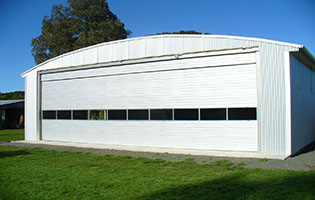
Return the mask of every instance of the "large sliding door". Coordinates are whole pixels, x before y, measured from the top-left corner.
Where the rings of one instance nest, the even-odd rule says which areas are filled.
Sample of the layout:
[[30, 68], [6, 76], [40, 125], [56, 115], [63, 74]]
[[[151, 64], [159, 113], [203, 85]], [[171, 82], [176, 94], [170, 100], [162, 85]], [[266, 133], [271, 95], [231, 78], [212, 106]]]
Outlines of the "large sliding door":
[[[217, 150], [248, 151], [258, 151], [257, 132], [257, 119], [256, 115], [257, 101], [256, 64], [255, 52], [235, 54], [215, 55], [183, 59], [135, 64], [61, 72], [45, 73], [41, 74], [41, 85], [42, 109], [44, 118], [42, 122], [42, 140], [79, 142], [137, 146]], [[62, 112], [71, 115], [60, 120]], [[90, 115], [94, 113], [102, 113], [96, 118]], [[75, 117], [81, 112], [82, 119]], [[117, 118], [113, 117], [116, 112]]]

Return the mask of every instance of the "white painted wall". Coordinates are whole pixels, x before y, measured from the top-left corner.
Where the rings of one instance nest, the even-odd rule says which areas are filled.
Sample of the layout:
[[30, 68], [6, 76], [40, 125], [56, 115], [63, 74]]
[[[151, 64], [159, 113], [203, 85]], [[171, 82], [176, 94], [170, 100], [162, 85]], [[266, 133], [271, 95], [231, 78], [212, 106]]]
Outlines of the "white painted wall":
[[[94, 69], [46, 74], [42, 74], [42, 110], [83, 109], [132, 109], [167, 108], [222, 108], [245, 107], [257, 107], [256, 51], [244, 53], [223, 55], [166, 61]], [[257, 120], [251, 121], [245, 120], [237, 121], [110, 121], [58, 120], [43, 120], [43, 127], [42, 136], [43, 140], [68, 141], [138, 146], [218, 150], [245, 151], [258, 151]], [[94, 75], [103, 75], [98, 77]]]
[[39, 140], [37, 129], [37, 112], [38, 114], [37, 105], [37, 71], [31, 71], [25, 79], [25, 140], [28, 141], [34, 141]]
[[43, 120], [43, 140], [61, 141], [117, 145], [123, 145], [147, 147], [160, 147], [190, 149], [215, 150], [242, 151], [257, 151], [257, 121], [115, 121], [107, 120], [109, 121], [65, 120]]
[[315, 141], [315, 72], [311, 70], [298, 60], [292, 55], [290, 55], [291, 77], [291, 109], [292, 143], [292, 153], [295, 153], [299, 150], [313, 141]]
[[[243, 54], [207, 57], [168, 61], [140, 64], [85, 70], [47, 74], [42, 75], [42, 110], [79, 109], [114, 109], [125, 108], [129, 109], [138, 108], [208, 108], [245, 107], [257, 107], [256, 65], [246, 63], [255, 63], [255, 52]], [[95, 75], [103, 75], [96, 78]], [[233, 66], [231, 60], [235, 62]], [[72, 75], [73, 79], [69, 79]]]
[[[28, 77], [34, 71], [46, 70], [58, 68], [71, 67], [77, 67], [85, 65], [92, 65], [100, 63], [107, 63], [116, 61], [141, 58], [153, 56], [161, 56], [169, 54], [180, 54], [189, 52], [219, 50], [225, 49], [249, 47], [257, 46], [259, 49], [260, 62], [258, 72], [258, 97], [260, 110], [258, 114], [259, 122], [260, 139], [259, 144], [261, 152], [277, 154], [287, 154], [287, 149], [286, 145], [288, 141], [286, 129], [287, 110], [286, 103], [286, 90], [284, 89], [285, 77], [285, 60], [283, 55], [285, 51], [297, 51], [304, 46], [293, 44], [254, 38], [213, 35], [160, 35], [156, 36], [150, 36], [123, 40], [99, 44], [68, 53], [52, 59], [37, 66], [30, 71], [23, 74], [24, 77]], [[28, 96], [32, 95], [35, 100], [37, 93], [29, 92]], [[25, 134], [37, 134], [32, 129]], [[31, 104], [34, 102], [30, 101], [25, 104]], [[30, 117], [29, 121], [36, 118]], [[32, 91], [32, 88], [25, 90]], [[32, 108], [32, 105], [27, 106]]]

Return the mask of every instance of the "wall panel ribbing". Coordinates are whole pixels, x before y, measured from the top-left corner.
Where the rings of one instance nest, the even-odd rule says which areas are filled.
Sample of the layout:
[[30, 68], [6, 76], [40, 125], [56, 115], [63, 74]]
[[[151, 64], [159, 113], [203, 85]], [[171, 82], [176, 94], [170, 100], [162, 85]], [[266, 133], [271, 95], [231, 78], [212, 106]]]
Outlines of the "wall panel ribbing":
[[295, 153], [299, 150], [313, 141], [315, 141], [315, 105], [314, 107], [315, 99], [315, 94], [312, 89], [312, 80], [315, 80], [315, 72], [308, 68], [296, 58], [292, 55], [290, 55], [291, 86], [291, 98], [292, 106], [291, 104], [292, 126], [292, 153]]
[[186, 149], [213, 150], [244, 151], [257, 151], [257, 121], [243, 121], [239, 122], [231, 121], [224, 122], [220, 121], [211, 122], [197, 121], [134, 121], [98, 121], [66, 120], [43, 120], [43, 140], [74, 142], [93, 143], [116, 145], [123, 145], [149, 147], [179, 148]]
[[[287, 102], [285, 99], [284, 78], [285, 80], [284, 61], [284, 51], [296, 51], [302, 46], [292, 44], [270, 41], [266, 40], [227, 36], [205, 35], [162, 35], [160, 36], [152, 36], [105, 43], [82, 49], [60, 56], [38, 66], [34, 71], [65, 67], [70, 66], [79, 66], [85, 64], [93, 64], [99, 62], [108, 62], [126, 59], [130, 59], [178, 53], [182, 53], [194, 51], [203, 51], [258, 46], [260, 50], [260, 70], [258, 73], [261, 77], [259, 92], [262, 96], [258, 97], [260, 102], [260, 111], [258, 117], [260, 121], [261, 125], [260, 133], [261, 137], [260, 143], [261, 151], [266, 153], [285, 154], [285, 128], [286, 130], [285, 122], [287, 113], [285, 109]], [[81, 52], [91, 48], [96, 48], [97, 57], [92, 57], [99, 60], [88, 61], [92, 63], [84, 62]], [[58, 63], [57, 60], [61, 60], [62, 57], [70, 57], [71, 63]], [[138, 41], [139, 45], [134, 44], [130, 45], [123, 45], [118, 43], [129, 43], [132, 41]], [[118, 49], [112, 46], [120, 46]], [[129, 52], [137, 51], [137, 53], [131, 53]], [[29, 134], [36, 134], [31, 131]], [[130, 53], [120, 53], [127, 51]], [[36, 95], [36, 93], [32, 93], [31, 95]]]
[[[257, 94], [255, 52], [238, 54], [213, 56], [138, 64], [134, 66], [120, 66], [97, 69], [97, 73], [92, 69], [76, 71], [47, 73], [42, 75], [42, 110], [116, 109], [141, 109], [164, 108], [212, 108], [257, 107]], [[245, 151], [258, 151], [257, 120], [251, 121], [244, 120], [238, 121], [144, 121], [108, 121], [56, 120], [42, 120], [42, 140], [67, 141], [157, 147], [218, 150]]]

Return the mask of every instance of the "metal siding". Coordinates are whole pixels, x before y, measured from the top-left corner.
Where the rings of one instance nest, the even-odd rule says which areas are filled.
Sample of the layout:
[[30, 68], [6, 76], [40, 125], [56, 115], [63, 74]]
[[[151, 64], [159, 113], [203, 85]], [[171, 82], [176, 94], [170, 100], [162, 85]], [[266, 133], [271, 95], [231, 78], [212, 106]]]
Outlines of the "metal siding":
[[[65, 57], [61, 57], [61, 58], [57, 60], [54, 62], [56, 67], [57, 65], [59, 68], [59, 66], [63, 67], [67, 67], [66, 66], [63, 61], [64, 61]], [[82, 63], [81, 61], [80, 63]]]
[[[42, 94], [43, 102], [42, 107], [44, 110], [57, 109], [78, 109], [103, 108], [109, 108], [111, 109], [124, 107], [127, 108], [164, 108], [165, 106], [170, 108], [209, 107], [257, 107], [256, 64], [241, 65], [242, 61], [246, 63], [251, 62], [255, 62], [255, 53], [246, 54], [201, 58], [180, 60], [176, 60], [171, 62], [166, 62], [142, 64], [139, 66], [128, 66], [105, 68], [98, 69], [96, 73], [92, 70], [86, 70], [67, 72], [66, 77], [87, 77], [92, 74], [112, 74], [112, 76], [107, 76], [92, 78], [85, 78], [55, 81], [46, 81], [54, 79], [65, 78], [65, 73], [57, 73], [42, 75]], [[236, 63], [234, 66], [222, 67], [213, 67], [196, 69], [196, 66], [202, 67], [217, 63], [230, 63], [228, 57], [233, 57]], [[154, 72], [154, 70], [161, 70], [162, 66], [169, 66], [165, 69], [174, 69], [171, 71], [167, 70]], [[149, 67], [153, 72], [136, 74], [134, 72], [146, 71]], [[178, 70], [184, 68], [193, 67], [192, 69]], [[124, 75], [114, 75], [114, 74], [128, 73]], [[243, 59], [236, 59], [237, 55]]]
[[[46, 70], [55, 68], [52, 66], [56, 66], [54, 63], [56, 62], [54, 61], [52, 61], [46, 64], [41, 67], [41, 70]], [[36, 71], [38, 70], [33, 70]]]
[[114, 45], [112, 45], [112, 56], [111, 60], [116, 61], [120, 60], [124, 60], [128, 59], [128, 43], [117, 43]]
[[[123, 46], [135, 41], [141, 44], [141, 41], [146, 41], [145, 50], [143, 55], [140, 55], [136, 58], [142, 58], [148, 56], [159, 56], [167, 54], [173, 54], [176, 48], [168, 44], [174, 39], [180, 39], [182, 42], [181, 46], [185, 46], [185, 49], [180, 52], [190, 52], [194, 50], [198, 51], [209, 50], [214, 50], [230, 48], [235, 48], [246, 47], [259, 44], [264, 44], [272, 46], [278, 46], [287, 50], [297, 50], [303, 46], [294, 44], [275, 41], [260, 39], [256, 38], [238, 37], [233, 36], [211, 35], [158, 35], [156, 36], [149, 36], [137, 38], [134, 38], [116, 41], [103, 43], [96, 45], [84, 48], [64, 54], [60, 56], [53, 58], [38, 65], [24, 73], [25, 75], [29, 72], [35, 69], [38, 70], [47, 69], [46, 65], [57, 60], [60, 60], [64, 57], [71, 57], [74, 55], [79, 54], [90, 49], [99, 49], [97, 50], [109, 49], [109, 51], [105, 50], [106, 58], [101, 59], [98, 61], [109, 62], [114, 61], [121, 60], [125, 59], [125, 54], [120, 54], [121, 51], [139, 51], [139, 45], [134, 49], [120, 49], [119, 46]], [[83, 65], [83, 57], [79, 55], [79, 63], [76, 65]], [[60, 68], [65, 66], [62, 65], [60, 66], [54, 66]], [[131, 60], [137, 57], [129, 57]], [[108, 56], [109, 53], [112, 56]], [[115, 57], [114, 54], [118, 54]]]
[[37, 120], [36, 116], [37, 110], [36, 105], [37, 107], [37, 87], [36, 89], [37, 83], [36, 84], [37, 78], [37, 71], [32, 71], [34, 72], [30, 72], [26, 78], [25, 83], [25, 93], [26, 91], [25, 100], [25, 140], [28, 141], [35, 141], [39, 139], [37, 136]]
[[255, 65], [239, 66], [216, 68], [212, 68], [193, 70], [184, 70], [167, 72], [136, 74], [117, 76], [102, 77], [87, 79], [78, 79], [61, 81], [45, 82], [42, 83], [43, 105], [43, 109], [47, 110], [54, 109], [85, 109], [91, 106], [98, 108], [118, 108], [122, 106], [126, 106], [126, 108], [147, 108], [154, 107], [158, 108], [169, 107], [183, 108], [196, 107], [256, 107], [257, 103], [256, 86]]
[[[169, 49], [163, 44], [169, 39], [163, 38], [159, 38], [161, 39], [155, 38], [146, 38], [145, 41], [145, 52], [144, 56], [149, 56], [147, 57], [153, 56], [157, 56], [161, 55], [170, 54]], [[152, 48], [153, 45], [156, 48]]]
[[311, 85], [312, 83], [310, 79], [315, 77], [315, 72], [312, 71], [299, 61], [292, 55], [290, 55], [291, 77], [291, 98], [292, 120], [292, 153], [295, 153], [302, 148], [308, 144], [315, 140], [315, 108], [314, 104], [315, 100], [315, 95], [312, 91]]
[[57, 66], [61, 66], [65, 67], [69, 66], [73, 66], [71, 62], [71, 58], [69, 57], [62, 57], [59, 61], [57, 65]]
[[291, 81], [290, 58], [290, 53], [291, 52], [288, 51], [284, 52], [285, 64], [285, 83], [286, 105], [285, 103], [286, 109], [286, 118], [285, 123], [286, 121], [285, 140], [285, 154], [287, 155], [291, 155], [292, 153], [291, 142], [292, 144], [291, 136], [292, 132], [291, 131]]
[[217, 49], [224, 48], [242, 47], [251, 46], [259, 46], [260, 52], [260, 72], [258, 72], [261, 77], [261, 87], [258, 92], [262, 94], [259, 96], [261, 104], [260, 104], [258, 117], [261, 124], [260, 137], [260, 151], [264, 153], [285, 154], [285, 120], [287, 114], [285, 108], [285, 84], [284, 57], [283, 52], [297, 50], [297, 48], [283, 45], [276, 45], [264, 42], [249, 41], [236, 39], [221, 39], [216, 42], [211, 41], [211, 37], [209, 43], [216, 44], [212, 47]]
[[151, 62], [135, 64], [123, 65], [112, 67], [111, 66], [107, 67], [85, 70], [65, 71], [67, 72], [46, 74], [42, 76], [42, 81], [47, 81], [51, 80], [73, 78], [84, 77], [105, 75], [109, 75], [127, 73], [133, 73], [147, 71], [154, 71], [181, 69], [196, 68], [205, 67], [215, 67], [229, 65], [237, 65], [255, 63], [256, 61], [255, 53], [249, 53], [245, 51], [240, 54], [231, 54], [205, 57], [201, 58], [189, 58], [189, 60], [185, 59], [163, 61], [157, 62]]
[[285, 76], [284, 67], [284, 57], [283, 52], [276, 47], [272, 47], [267, 45], [260, 46], [261, 54], [261, 61], [262, 65], [261, 67], [262, 87], [261, 108], [262, 112], [260, 113], [262, 133], [262, 147], [261, 151], [268, 153], [285, 153], [285, 118], [285, 101], [284, 74]]
[[217, 121], [213, 122], [193, 121], [105, 121], [58, 120], [43, 120], [43, 140], [64, 141], [91, 143], [102, 143], [106, 140], [106, 144], [114, 144], [136, 146], [159, 147], [179, 148], [190, 149], [224, 150], [235, 151], [257, 151], [257, 121]]
[[[42, 74], [42, 90], [42, 110], [83, 109], [127, 109], [160, 108], [215, 108], [238, 107], [257, 107], [256, 64], [242, 64], [255, 62], [255, 52], [243, 54], [206, 57], [143, 64], [139, 66], [121, 66], [98, 69], [97, 74], [111, 74], [115, 72], [134, 72], [135, 68], [139, 72], [148, 68], [154, 71], [153, 72], [86, 78], [94, 69], [78, 71], [67, 72], [67, 77], [75, 77], [79, 75], [84, 78], [53, 81], [53, 79], [64, 78], [65, 73]], [[43, 120], [43, 140], [69, 141], [114, 144], [141, 146], [227, 150], [250, 151], [257, 151], [257, 121], [191, 121], [187, 122], [175, 121], [126, 121], [122, 122], [104, 121], [100, 122], [86, 121], [66, 121]], [[208, 67], [208, 65], [223, 64], [227, 63], [231, 65], [223, 67]], [[162, 66], [172, 67], [173, 70], [160, 71]], [[88, 135], [86, 131], [81, 131], [91, 129]], [[196, 66], [207, 67], [197, 69]]]
[[81, 62], [80, 56], [82, 55], [78, 52], [78, 53], [73, 54], [71, 57], [71, 66], [77, 66], [81, 64], [80, 62]]
[[[145, 44], [146, 46], [145, 40], [136, 40], [134, 41], [130, 41], [128, 46], [128, 50], [129, 54], [128, 57], [131, 58], [136, 58], [140, 57], [144, 55], [146, 55], [145, 48]], [[138, 50], [135, 50], [136, 49]]]
[[97, 63], [97, 48], [93, 48], [89, 49], [83, 52], [83, 61], [84, 65], [93, 64]]
[[[163, 36], [145, 37], [137, 39], [137, 41], [145, 41], [145, 47], [134, 45], [134, 50], [126, 44], [135, 39], [124, 40], [116, 42], [101, 44], [91, 48], [103, 49], [99, 51], [99, 62], [107, 62], [129, 58], [129, 59], [136, 58], [134, 56], [139, 56], [138, 58], [149, 56], [158, 56], [167, 54], [182, 53], [194, 50], [198, 51], [207, 50], [213, 50], [254, 46], [259, 46], [261, 59], [261, 71], [257, 73], [261, 75], [261, 88], [258, 88], [263, 96], [259, 96], [261, 103], [259, 110], [259, 118], [261, 125], [261, 136], [260, 141], [261, 151], [265, 153], [285, 154], [285, 128], [286, 130], [285, 122], [287, 114], [285, 108], [285, 81], [284, 58], [283, 51], [296, 51], [302, 46], [292, 44], [255, 39], [226, 36], [192, 36], [188, 35], [180, 36]], [[64, 66], [63, 64], [54, 62], [61, 58], [56, 58], [42, 65], [35, 70], [54, 68], [58, 68]], [[83, 56], [79, 55], [84, 49], [77, 52], [71, 53], [64, 55], [70, 57], [77, 56], [75, 65], [80, 65], [87, 64], [82, 61]], [[136, 54], [128, 53], [125, 51], [138, 51], [142, 53]], [[105, 49], [109, 46], [111, 47], [109, 51]], [[201, 37], [203, 42], [199, 43]], [[176, 44], [176, 47], [170, 44]], [[44, 65], [50, 65], [48, 68]]]
[[106, 44], [108, 45], [104, 45], [97, 48], [98, 50], [98, 61], [99, 63], [108, 62], [110, 59], [111, 61], [112, 53], [111, 49], [112, 45], [110, 44]]

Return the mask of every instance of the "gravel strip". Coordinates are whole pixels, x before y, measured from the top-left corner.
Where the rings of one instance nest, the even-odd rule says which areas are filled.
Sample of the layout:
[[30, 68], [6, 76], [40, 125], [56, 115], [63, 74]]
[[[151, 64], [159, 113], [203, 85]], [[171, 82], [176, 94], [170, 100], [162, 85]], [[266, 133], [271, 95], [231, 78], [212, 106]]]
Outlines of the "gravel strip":
[[168, 161], [177, 161], [175, 162], [183, 161], [187, 159], [192, 160], [199, 164], [208, 164], [217, 160], [227, 160], [236, 163], [244, 163], [246, 168], [278, 169], [303, 170], [307, 171], [310, 170], [315, 170], [315, 142], [307, 147], [306, 153], [302, 153], [296, 156], [287, 158], [286, 160], [265, 159], [249, 158], [240, 158], [224, 157], [202, 156], [194, 155], [174, 154], [162, 153], [140, 152], [120, 150], [103, 149], [85, 148], [66, 146], [60, 146], [41, 144], [14, 143], [13, 143], [0, 143], [0, 145], [5, 146], [25, 147], [49, 149], [59, 151], [63, 151], [80, 152], [98, 154], [105, 154], [121, 156], [143, 157], [151, 159], [162, 159]]

